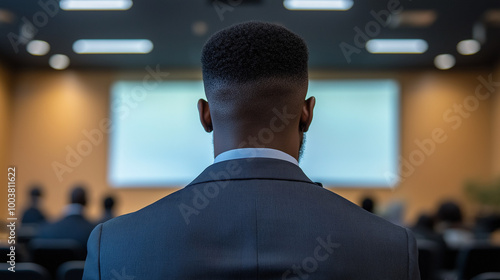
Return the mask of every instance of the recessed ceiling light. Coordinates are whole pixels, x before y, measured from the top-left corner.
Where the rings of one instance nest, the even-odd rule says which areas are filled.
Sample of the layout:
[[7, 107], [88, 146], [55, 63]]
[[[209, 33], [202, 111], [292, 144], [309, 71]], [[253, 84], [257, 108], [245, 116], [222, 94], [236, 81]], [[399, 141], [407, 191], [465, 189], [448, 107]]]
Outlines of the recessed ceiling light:
[[206, 34], [208, 30], [208, 26], [206, 22], [204, 21], [197, 21], [192, 24], [192, 31], [195, 35], [200, 36], [202, 36]]
[[284, 0], [283, 4], [286, 9], [291, 10], [338, 10], [342, 11], [349, 10], [353, 5], [353, 0]]
[[434, 63], [437, 69], [446, 70], [452, 68], [455, 64], [455, 58], [453, 55], [449, 54], [442, 54], [437, 56], [436, 56], [434, 60]]
[[421, 39], [371, 39], [366, 44], [366, 48], [370, 53], [379, 54], [385, 54], [389, 53], [400, 54], [419, 54], [423, 53], [428, 50], [428, 45], [426, 41]]
[[410, 10], [408, 11], [403, 11], [397, 14], [392, 14], [389, 18], [390, 26], [394, 28], [399, 27], [427, 27], [433, 24], [437, 18], [437, 13], [433, 10]]
[[500, 9], [489, 9], [491, 10], [487, 10], [483, 16], [484, 21], [488, 24], [491, 25], [496, 26], [500, 26]]
[[479, 42], [475, 40], [471, 39], [470, 40], [466, 40], [460, 41], [457, 45], [457, 50], [460, 54], [465, 55], [471, 55], [477, 53], [480, 49], [481, 47]]
[[49, 65], [53, 68], [57, 70], [61, 70], [66, 69], [69, 65], [70, 62], [68, 57], [66, 55], [60, 54], [54, 54], [56, 55], [52, 55], [49, 60]]
[[26, 48], [29, 53], [36, 56], [41, 56], [45, 55], [49, 52], [50, 48], [50, 46], [47, 42], [40, 40], [32, 40], [27, 44]]
[[61, 0], [59, 4], [61, 9], [66, 10], [128, 10], [132, 5], [132, 0]]
[[4, 9], [0, 9], [0, 24], [7, 23], [5, 24], [9, 24], [13, 23], [14, 19], [15, 19], [15, 15], [11, 12], [8, 10]]
[[153, 44], [150, 40], [144, 39], [82, 39], [76, 41], [73, 45], [73, 49], [76, 53], [83, 54], [113, 54], [111, 53], [120, 54], [145, 54], [150, 52], [153, 48]]

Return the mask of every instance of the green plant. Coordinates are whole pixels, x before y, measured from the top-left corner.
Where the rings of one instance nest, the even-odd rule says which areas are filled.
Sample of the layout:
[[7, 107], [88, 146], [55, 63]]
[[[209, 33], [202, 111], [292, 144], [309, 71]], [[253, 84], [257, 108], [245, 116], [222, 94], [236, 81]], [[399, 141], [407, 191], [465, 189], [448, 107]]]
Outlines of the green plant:
[[480, 204], [486, 206], [490, 206], [494, 208], [500, 209], [500, 179], [488, 184], [483, 184], [476, 182], [470, 181], [465, 184], [465, 189], [466, 193], [470, 196], [470, 198], [474, 200]]

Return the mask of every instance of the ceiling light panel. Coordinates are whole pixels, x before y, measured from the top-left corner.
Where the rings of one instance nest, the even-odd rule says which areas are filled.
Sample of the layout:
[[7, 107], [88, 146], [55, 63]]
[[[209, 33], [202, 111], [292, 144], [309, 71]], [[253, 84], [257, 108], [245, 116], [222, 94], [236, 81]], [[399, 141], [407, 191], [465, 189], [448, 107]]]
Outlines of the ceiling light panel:
[[385, 54], [389, 53], [398, 54], [420, 54], [426, 52], [428, 48], [428, 45], [426, 41], [421, 39], [371, 39], [366, 44], [366, 48], [370, 53], [379, 54]]
[[283, 4], [286, 9], [291, 10], [330, 10], [345, 11], [350, 9], [353, 5], [353, 0], [284, 0]]
[[59, 3], [61, 9], [66, 10], [122, 10], [126, 10], [130, 9], [133, 4], [131, 0], [61, 0]]
[[144, 39], [82, 39], [76, 41], [73, 45], [73, 49], [76, 53], [81, 54], [145, 54], [151, 52], [153, 48], [153, 44], [150, 40]]

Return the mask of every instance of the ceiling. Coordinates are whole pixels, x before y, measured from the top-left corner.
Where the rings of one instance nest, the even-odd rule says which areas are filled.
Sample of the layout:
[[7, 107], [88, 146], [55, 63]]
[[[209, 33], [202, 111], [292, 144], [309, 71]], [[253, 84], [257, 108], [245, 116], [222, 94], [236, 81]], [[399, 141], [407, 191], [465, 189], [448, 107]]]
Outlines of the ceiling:
[[[134, 0], [132, 7], [126, 11], [63, 11], [53, 4], [58, 0], [0, 0], [0, 60], [14, 68], [48, 68], [49, 57], [54, 54], [66, 54], [71, 60], [70, 68], [92, 68], [141, 69], [148, 65], [158, 65], [168, 68], [196, 69], [200, 67], [200, 51], [204, 43], [213, 32], [235, 23], [251, 20], [260, 20], [280, 23], [302, 36], [308, 42], [310, 54], [310, 67], [314, 69], [353, 70], [388, 70], [434, 68], [433, 60], [438, 54], [449, 53], [456, 57], [456, 68], [493, 67], [500, 60], [500, 19], [494, 15], [486, 19], [485, 12], [500, 9], [500, 0], [355, 0], [352, 8], [347, 11], [290, 11], [284, 8], [282, 0], [250, 0], [238, 4], [239, 0], [216, 0], [219, 5], [226, 3], [226, 11], [218, 13], [211, 0], [157, 0]], [[367, 26], [373, 28], [370, 38], [398, 38], [425, 39], [429, 46], [425, 54], [371, 54], [362, 47], [350, 56], [350, 63], [345, 57], [340, 47], [342, 42], [355, 47], [356, 26], [363, 31]], [[72, 49], [72, 44], [79, 39], [150, 39], [155, 47], [149, 54], [76, 54]], [[371, 12], [388, 11], [388, 4], [402, 9], [401, 17], [409, 12], [426, 10], [436, 14], [435, 21], [426, 27], [400, 26], [383, 26], [375, 20]], [[24, 43], [19, 43], [17, 53], [8, 37], [19, 36], [26, 20], [39, 26], [30, 33], [34, 39], [47, 41], [52, 48], [46, 56], [34, 56], [27, 53]], [[465, 56], [457, 53], [456, 44], [462, 40], [481, 37], [481, 32], [472, 32], [476, 24], [483, 31], [481, 51], [473, 55]], [[39, 3], [46, 3], [54, 12], [49, 15]]]

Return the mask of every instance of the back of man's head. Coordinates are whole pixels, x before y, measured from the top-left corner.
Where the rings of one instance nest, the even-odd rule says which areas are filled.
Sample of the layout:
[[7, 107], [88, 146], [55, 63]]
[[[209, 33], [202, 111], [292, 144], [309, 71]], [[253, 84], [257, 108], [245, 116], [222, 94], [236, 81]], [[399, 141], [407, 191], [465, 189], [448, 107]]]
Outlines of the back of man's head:
[[203, 79], [207, 98], [214, 123], [218, 119], [229, 119], [238, 120], [247, 116], [251, 116], [253, 122], [259, 122], [259, 115], [264, 120], [269, 120], [269, 115], [274, 107], [279, 110], [284, 106], [288, 106], [289, 111], [300, 112], [300, 108], [304, 101], [307, 90], [308, 80], [308, 54], [307, 47], [303, 39], [286, 28], [276, 24], [260, 22], [246, 22], [229, 27], [218, 32], [209, 39], [202, 50], [202, 57]]
[[373, 199], [369, 197], [367, 197], [362, 200], [362, 208], [369, 212], [373, 213], [374, 211], [374, 204], [375, 204]]
[[114, 198], [112, 196], [108, 196], [104, 198], [103, 202], [103, 206], [105, 210], [111, 211], [113, 209], [115, 202]]
[[442, 222], [455, 223], [461, 223], [462, 221], [462, 212], [459, 205], [453, 201], [447, 201], [442, 203], [439, 207], [436, 215], [437, 215], [438, 220]]
[[83, 206], [85, 206], [87, 202], [86, 196], [86, 192], [83, 186], [77, 186], [73, 188], [70, 194], [70, 203], [75, 204], [79, 204]]
[[31, 188], [30, 193], [30, 197], [32, 202], [38, 201], [38, 199], [42, 197], [42, 190], [41, 186], [37, 185], [33, 185]]

